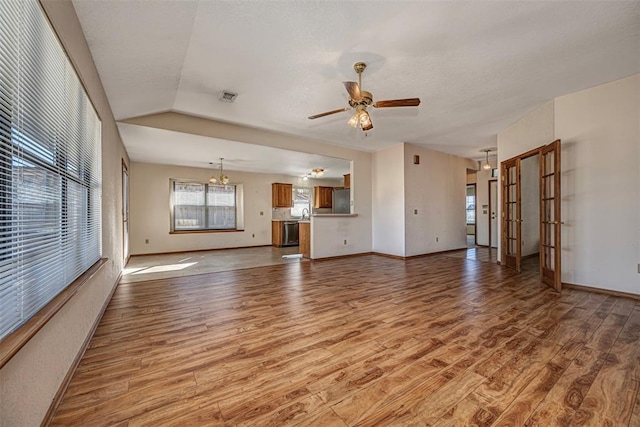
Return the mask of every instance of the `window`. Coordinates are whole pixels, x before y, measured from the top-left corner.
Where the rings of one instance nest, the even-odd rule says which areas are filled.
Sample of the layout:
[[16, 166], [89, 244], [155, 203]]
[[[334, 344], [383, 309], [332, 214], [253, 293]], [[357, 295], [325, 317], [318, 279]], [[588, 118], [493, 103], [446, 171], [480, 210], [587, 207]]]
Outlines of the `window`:
[[293, 206], [291, 209], [291, 217], [302, 217], [304, 209], [307, 209], [306, 214], [309, 215], [310, 203], [310, 196], [311, 192], [309, 187], [295, 187], [294, 185], [293, 192]]
[[173, 203], [172, 216], [172, 231], [224, 230], [234, 230], [241, 229], [241, 215], [239, 215], [241, 203], [238, 203], [240, 194], [241, 185], [216, 185], [208, 183], [184, 182], [172, 180], [172, 199]]
[[36, 0], [0, 1], [0, 112], [0, 340], [15, 331], [101, 258], [101, 123], [79, 79]]
[[476, 202], [475, 190], [476, 190], [475, 184], [471, 185], [467, 185], [466, 190], [466, 222], [469, 226], [475, 224], [476, 214], [475, 206]]

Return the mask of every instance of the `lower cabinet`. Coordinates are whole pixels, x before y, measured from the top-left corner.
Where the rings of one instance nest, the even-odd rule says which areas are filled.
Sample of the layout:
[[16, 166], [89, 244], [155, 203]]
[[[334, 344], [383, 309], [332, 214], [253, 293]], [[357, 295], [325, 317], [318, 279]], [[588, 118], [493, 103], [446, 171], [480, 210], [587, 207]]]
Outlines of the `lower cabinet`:
[[281, 247], [282, 245], [282, 221], [272, 221], [272, 246]]
[[310, 258], [310, 222], [299, 222], [299, 248], [300, 252], [304, 258]]

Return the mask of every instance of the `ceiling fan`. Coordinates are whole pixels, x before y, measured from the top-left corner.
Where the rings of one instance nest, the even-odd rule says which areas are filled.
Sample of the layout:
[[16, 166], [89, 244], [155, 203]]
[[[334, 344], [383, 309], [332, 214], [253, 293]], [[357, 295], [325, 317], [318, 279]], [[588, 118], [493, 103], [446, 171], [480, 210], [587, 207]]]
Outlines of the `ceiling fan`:
[[361, 89], [363, 84], [361, 83], [362, 73], [366, 67], [365, 62], [358, 62], [354, 64], [354, 68], [358, 75], [358, 83], [348, 81], [343, 83], [350, 97], [349, 102], [350, 107], [341, 108], [307, 117], [310, 119], [314, 119], [350, 110], [355, 109], [354, 115], [349, 119], [348, 124], [355, 128], [359, 126], [365, 132], [371, 130], [373, 126], [367, 107], [371, 106], [375, 108], [404, 107], [420, 106], [420, 98], [414, 98], [378, 101], [374, 103], [372, 93]]

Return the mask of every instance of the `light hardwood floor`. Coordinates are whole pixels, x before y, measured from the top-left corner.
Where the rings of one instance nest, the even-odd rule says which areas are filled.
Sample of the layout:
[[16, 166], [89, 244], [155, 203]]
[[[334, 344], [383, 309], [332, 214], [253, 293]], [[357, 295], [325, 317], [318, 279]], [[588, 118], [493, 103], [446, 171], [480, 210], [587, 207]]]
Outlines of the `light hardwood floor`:
[[316, 262], [297, 263], [119, 285], [51, 424], [68, 426], [251, 425], [384, 426], [389, 425], [490, 426], [550, 425], [640, 426], [640, 306], [636, 300], [568, 289], [560, 295], [539, 283], [534, 270], [519, 275], [488, 261], [491, 257], [460, 252], [401, 261], [374, 255]]

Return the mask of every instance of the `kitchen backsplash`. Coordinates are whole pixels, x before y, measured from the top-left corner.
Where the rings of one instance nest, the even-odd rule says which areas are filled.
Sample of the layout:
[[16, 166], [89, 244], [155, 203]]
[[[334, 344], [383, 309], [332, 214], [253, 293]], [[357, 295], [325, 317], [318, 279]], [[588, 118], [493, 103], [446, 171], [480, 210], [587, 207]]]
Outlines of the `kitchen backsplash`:
[[277, 220], [287, 220], [291, 218], [291, 208], [272, 208], [272, 219]]

